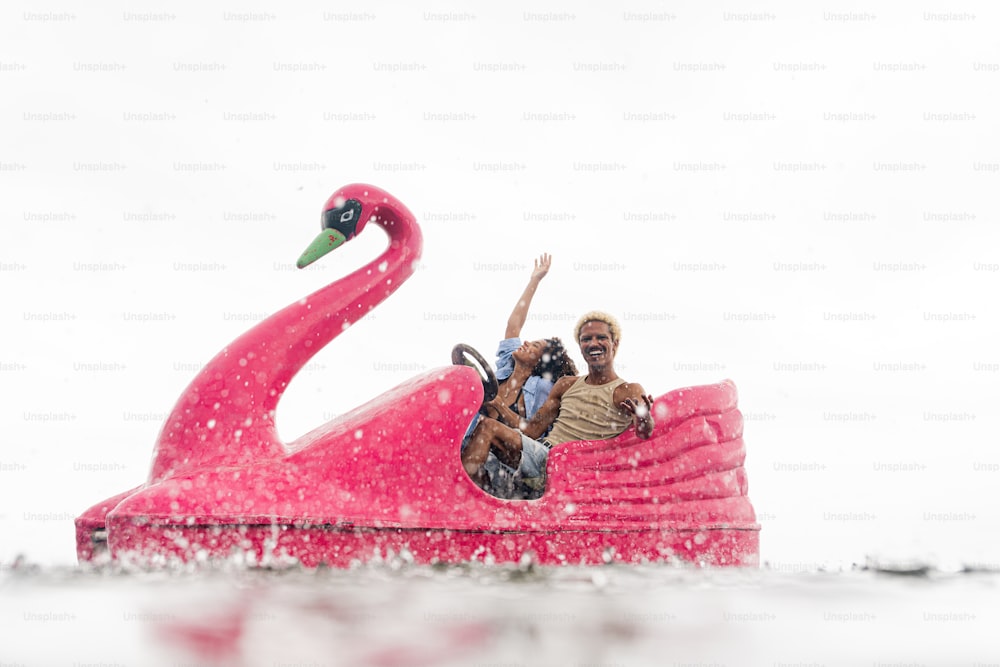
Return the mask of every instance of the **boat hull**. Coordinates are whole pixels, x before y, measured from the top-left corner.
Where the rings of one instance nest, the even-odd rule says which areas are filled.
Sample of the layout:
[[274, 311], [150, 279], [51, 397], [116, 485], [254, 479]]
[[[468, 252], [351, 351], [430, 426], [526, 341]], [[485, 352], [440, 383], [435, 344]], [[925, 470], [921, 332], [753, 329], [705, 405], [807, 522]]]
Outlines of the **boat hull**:
[[665, 529], [597, 530], [551, 532], [511, 531], [464, 531], [444, 529], [354, 528], [330, 526], [257, 525], [221, 526], [116, 526], [109, 531], [111, 549], [120, 560], [134, 566], [145, 567], [194, 562], [236, 562], [242, 564], [276, 566], [294, 564], [312, 568], [325, 566], [343, 568], [398, 558], [408, 563], [428, 564], [481, 562], [486, 564], [530, 562], [541, 565], [589, 565], [615, 563], [683, 562], [705, 567], [758, 566], [759, 536], [758, 529], [704, 528], [683, 530]]

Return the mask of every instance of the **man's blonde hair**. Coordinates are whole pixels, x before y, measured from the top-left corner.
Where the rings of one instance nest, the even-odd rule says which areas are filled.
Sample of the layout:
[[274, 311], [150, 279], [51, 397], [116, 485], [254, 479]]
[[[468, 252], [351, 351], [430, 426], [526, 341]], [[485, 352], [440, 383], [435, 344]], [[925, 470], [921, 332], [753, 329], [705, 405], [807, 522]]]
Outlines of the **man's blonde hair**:
[[609, 314], [601, 311], [590, 311], [582, 316], [578, 321], [574, 330], [574, 339], [579, 343], [580, 332], [582, 328], [587, 322], [596, 321], [603, 322], [607, 324], [609, 328], [613, 342], [617, 345], [621, 339], [621, 328], [616, 318]]

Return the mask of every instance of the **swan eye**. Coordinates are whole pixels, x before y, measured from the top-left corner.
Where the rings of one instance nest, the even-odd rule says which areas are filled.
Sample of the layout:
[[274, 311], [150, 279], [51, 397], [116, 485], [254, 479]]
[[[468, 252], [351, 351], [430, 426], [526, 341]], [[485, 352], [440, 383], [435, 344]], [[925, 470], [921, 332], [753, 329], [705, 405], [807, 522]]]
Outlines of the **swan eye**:
[[323, 215], [323, 229], [334, 229], [340, 232], [348, 239], [352, 238], [355, 235], [362, 211], [362, 203], [354, 199], [348, 199], [341, 207], [326, 210]]

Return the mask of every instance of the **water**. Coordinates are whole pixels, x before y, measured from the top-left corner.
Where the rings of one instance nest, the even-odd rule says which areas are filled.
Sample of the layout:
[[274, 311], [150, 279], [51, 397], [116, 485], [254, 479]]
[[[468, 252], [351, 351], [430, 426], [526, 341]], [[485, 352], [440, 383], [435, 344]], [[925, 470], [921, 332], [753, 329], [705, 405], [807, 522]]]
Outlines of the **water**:
[[767, 568], [711, 570], [665, 565], [542, 568], [529, 565], [417, 567], [398, 557], [348, 570], [249, 570], [238, 566], [134, 573], [111, 569], [21, 567], [5, 570], [0, 581], [0, 616], [4, 638], [0, 652], [0, 665], [108, 665], [272, 667], [393, 666], [425, 665], [623, 667], [863, 665], [867, 666], [996, 665], [1000, 652], [994, 637], [1000, 576], [994, 571], [944, 571], [932, 568], [858, 567], [842, 571], [782, 572]]

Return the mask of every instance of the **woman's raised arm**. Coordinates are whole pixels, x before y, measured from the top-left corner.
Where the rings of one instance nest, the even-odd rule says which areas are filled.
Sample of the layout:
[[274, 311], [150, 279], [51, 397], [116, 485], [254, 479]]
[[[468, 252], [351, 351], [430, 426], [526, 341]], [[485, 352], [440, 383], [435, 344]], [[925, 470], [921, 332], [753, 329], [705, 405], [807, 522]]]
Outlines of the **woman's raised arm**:
[[551, 264], [551, 255], [544, 253], [534, 261], [534, 267], [528, 283], [509, 317], [505, 334], [505, 338], [511, 338], [520, 337], [521, 330], [526, 321], [531, 302], [538, 285], [543, 277], [547, 274]]

